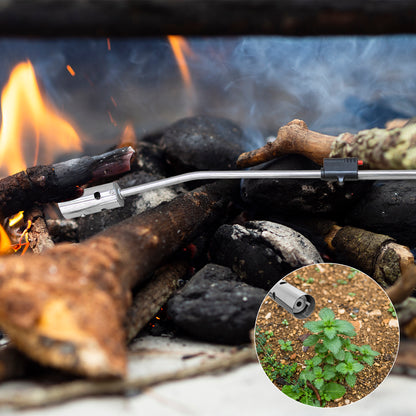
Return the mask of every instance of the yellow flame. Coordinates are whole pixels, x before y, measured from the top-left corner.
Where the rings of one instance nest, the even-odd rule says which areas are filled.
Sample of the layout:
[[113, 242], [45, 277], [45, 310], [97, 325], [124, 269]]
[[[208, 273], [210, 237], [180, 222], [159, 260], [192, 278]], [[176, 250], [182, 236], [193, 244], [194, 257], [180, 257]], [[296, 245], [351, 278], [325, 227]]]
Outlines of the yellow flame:
[[0, 132], [0, 177], [12, 174], [23, 170], [29, 165], [36, 165], [39, 157], [39, 163], [46, 164], [52, 163], [57, 156], [73, 151], [81, 151], [82, 147], [80, 137], [70, 123], [64, 119], [48, 100], [42, 95], [36, 79], [34, 68], [28, 60], [19, 64], [13, 69], [8, 82], [1, 95], [1, 102], [2, 122]]
[[13, 227], [18, 224], [22, 219], [23, 221], [24, 215], [24, 211], [19, 211], [18, 213], [14, 215], [10, 218], [9, 219], [9, 227]]

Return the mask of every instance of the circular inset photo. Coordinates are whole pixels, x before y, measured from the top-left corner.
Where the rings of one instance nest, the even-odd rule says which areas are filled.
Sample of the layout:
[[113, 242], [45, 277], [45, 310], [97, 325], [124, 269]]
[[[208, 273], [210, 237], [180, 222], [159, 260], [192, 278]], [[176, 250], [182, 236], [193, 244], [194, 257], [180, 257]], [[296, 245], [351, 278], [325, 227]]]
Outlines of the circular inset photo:
[[286, 276], [273, 287], [263, 301], [256, 319], [255, 341], [258, 359], [264, 371], [273, 384], [289, 397], [304, 404], [321, 407], [337, 407], [349, 404], [363, 398], [376, 389], [389, 373], [395, 361], [399, 345], [399, 326], [394, 307], [384, 290], [369, 276], [351, 267], [339, 264], [321, 263], [297, 269]]

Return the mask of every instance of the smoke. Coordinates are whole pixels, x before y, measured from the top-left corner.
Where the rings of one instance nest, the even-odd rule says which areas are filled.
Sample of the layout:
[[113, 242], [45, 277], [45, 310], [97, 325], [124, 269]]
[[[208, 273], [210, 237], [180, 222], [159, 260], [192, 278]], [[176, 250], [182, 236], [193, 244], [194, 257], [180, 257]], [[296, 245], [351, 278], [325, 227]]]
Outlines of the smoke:
[[[111, 39], [111, 50], [107, 49], [107, 39], [60, 39], [44, 40], [0, 39], [0, 85], [4, 85], [14, 65], [23, 60], [30, 59], [45, 90], [57, 107], [68, 115], [89, 139], [90, 151], [104, 150], [119, 139], [126, 123], [132, 122], [139, 137], [156, 131], [189, 114], [208, 114], [232, 119], [245, 129], [248, 137], [246, 147], [251, 148], [262, 144], [265, 137], [276, 132], [279, 127], [294, 118], [303, 118], [311, 128], [331, 134], [337, 134], [346, 131], [354, 132], [376, 126], [381, 128], [388, 119], [399, 117], [407, 118], [416, 115], [416, 77], [414, 71], [416, 52], [416, 36], [383, 36], [375, 37], [285, 38], [281, 37], [187, 38], [193, 54], [186, 56], [193, 83], [193, 96], [187, 91], [166, 38]], [[76, 73], [73, 77], [65, 68], [70, 64]]]

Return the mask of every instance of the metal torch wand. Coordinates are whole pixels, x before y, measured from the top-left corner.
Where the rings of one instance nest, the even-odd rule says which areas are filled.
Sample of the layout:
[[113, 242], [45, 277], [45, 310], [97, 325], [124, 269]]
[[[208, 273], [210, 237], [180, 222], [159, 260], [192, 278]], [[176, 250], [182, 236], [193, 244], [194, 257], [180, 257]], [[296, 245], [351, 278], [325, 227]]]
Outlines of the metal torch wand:
[[246, 170], [216, 171], [200, 171], [187, 173], [127, 188], [121, 189], [117, 182], [110, 183], [85, 189], [84, 194], [80, 197], [73, 200], [58, 203], [59, 208], [65, 219], [74, 218], [98, 212], [107, 209], [112, 209], [124, 206], [124, 198], [145, 192], [197, 180], [238, 179], [320, 179], [330, 181], [338, 181], [341, 185], [344, 181], [365, 180], [416, 180], [416, 170], [358, 170], [359, 162], [356, 158], [324, 159], [322, 170]]

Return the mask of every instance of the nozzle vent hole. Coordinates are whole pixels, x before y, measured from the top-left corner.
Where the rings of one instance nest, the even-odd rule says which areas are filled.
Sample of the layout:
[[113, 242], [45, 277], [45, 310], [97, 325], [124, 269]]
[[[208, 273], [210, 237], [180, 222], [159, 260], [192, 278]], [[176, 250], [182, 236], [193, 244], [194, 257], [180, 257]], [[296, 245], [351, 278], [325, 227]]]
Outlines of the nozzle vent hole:
[[94, 198], [97, 200], [98, 200], [102, 197], [101, 196], [100, 192], [95, 192], [94, 194]]
[[296, 304], [297, 308], [298, 307], [302, 306], [302, 302], [300, 301], [299, 300]]

